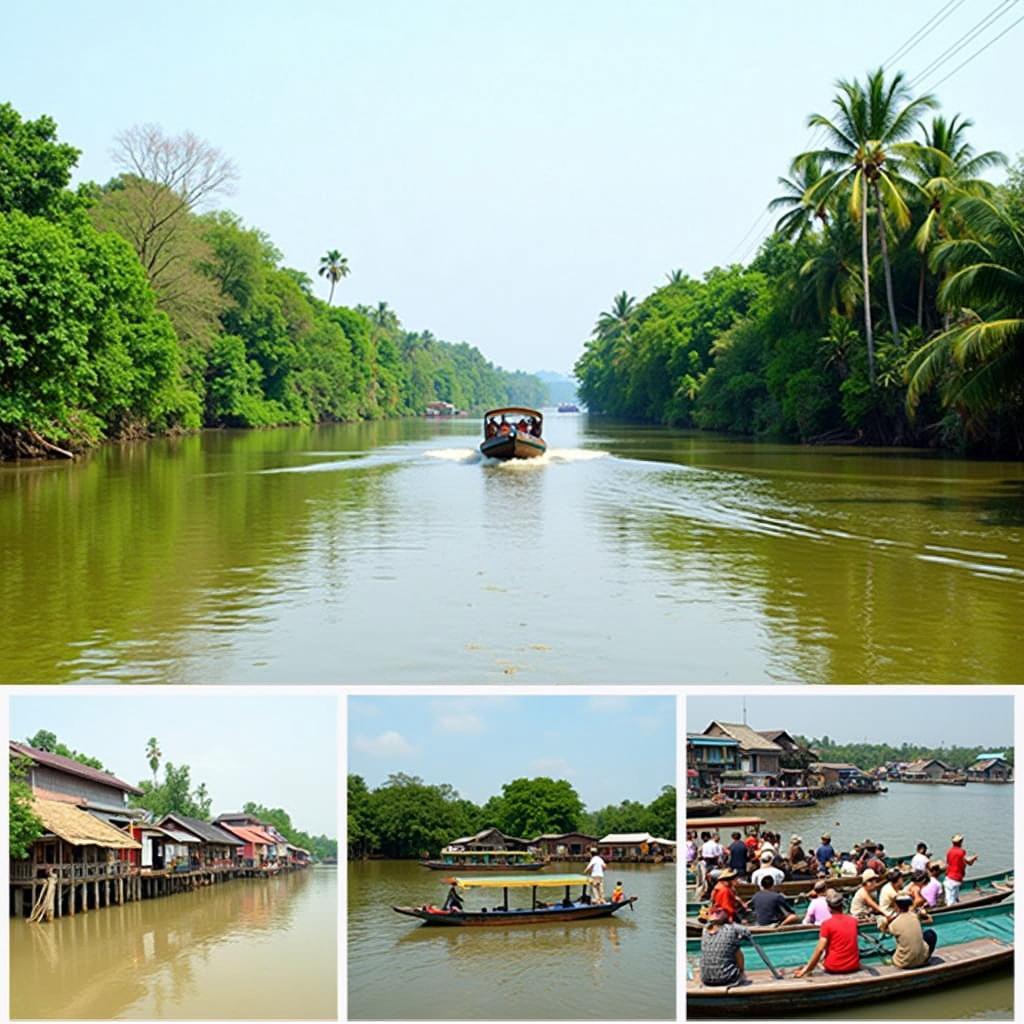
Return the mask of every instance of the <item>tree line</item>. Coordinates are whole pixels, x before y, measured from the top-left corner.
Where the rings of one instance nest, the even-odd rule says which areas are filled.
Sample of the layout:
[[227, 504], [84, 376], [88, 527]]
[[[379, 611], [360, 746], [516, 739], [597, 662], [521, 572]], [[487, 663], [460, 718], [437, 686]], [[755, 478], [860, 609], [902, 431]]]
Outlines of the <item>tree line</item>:
[[[345, 309], [315, 297], [311, 276], [282, 264], [282, 254], [265, 233], [215, 205], [230, 193], [239, 172], [216, 147], [188, 132], [172, 137], [155, 126], [135, 127], [116, 137], [113, 153], [119, 173], [105, 184], [91, 182], [68, 188], [80, 151], [57, 138], [57, 126], [49, 116], [27, 121], [7, 103], [0, 105], [0, 456], [68, 455], [97, 441], [216, 426], [251, 427], [420, 415], [429, 401], [445, 400], [467, 410], [506, 404], [543, 405], [547, 387], [535, 376], [496, 368], [468, 343], [448, 343], [425, 331], [407, 331], [387, 303]], [[318, 268], [333, 290], [350, 269], [340, 251], [330, 250]]]
[[399, 773], [390, 775], [381, 786], [370, 790], [363, 778], [355, 773], [348, 776], [347, 844], [350, 858], [373, 856], [400, 858], [434, 855], [454, 839], [494, 826], [506, 834], [530, 840], [542, 834], [578, 831], [599, 837], [612, 832], [648, 832], [662, 838], [675, 839], [676, 811], [676, 787], [666, 784], [659, 795], [649, 804], [628, 800], [589, 812], [570, 782], [544, 777], [515, 779], [503, 785], [501, 792], [480, 805], [462, 797], [449, 783], [431, 784], [416, 776]]
[[[129, 797], [129, 807], [146, 810], [152, 820], [158, 820], [168, 814], [180, 814], [208, 822], [212, 820], [212, 799], [204, 782], [193, 783], [190, 766], [166, 761], [156, 738], [151, 736], [144, 751], [153, 777], [137, 783], [143, 794]], [[21, 858], [27, 856], [32, 844], [43, 832], [42, 824], [32, 809], [32, 791], [26, 780], [31, 763], [26, 757], [11, 757], [10, 762], [9, 820], [12, 857]], [[337, 859], [337, 840], [324, 835], [312, 835], [294, 826], [287, 811], [279, 808], [269, 808], [254, 802], [247, 802], [242, 810], [273, 826], [293, 844], [308, 850], [318, 859]], [[99, 759], [70, 750], [50, 730], [40, 730], [25, 743], [36, 749], [69, 757], [97, 770], [106, 771]], [[163, 769], [162, 779], [160, 775], [161, 761]]]
[[[907, 762], [920, 759], [936, 758], [958, 769], [965, 769], [976, 762], [980, 754], [994, 751], [992, 747], [978, 746], [966, 747], [957, 745], [933, 747], [905, 742], [899, 745], [884, 743], [840, 743], [826, 735], [818, 739], [795, 737], [800, 744], [817, 752], [819, 757], [814, 760], [851, 763], [866, 771], [883, 766], [888, 762]], [[996, 751], [1001, 752], [1008, 763], [1012, 765], [1014, 758], [1014, 748], [996, 747]]]
[[934, 95], [914, 95], [901, 73], [888, 76], [880, 68], [861, 80], [839, 81], [829, 114], [812, 114], [807, 122], [823, 141], [795, 158], [769, 208], [780, 215], [773, 232], [749, 264], [712, 268], [700, 280], [672, 270], [663, 284], [640, 302], [623, 291], [600, 317], [576, 367], [581, 397], [594, 412], [647, 421], [818, 443], [911, 444], [989, 455], [1024, 454], [1024, 157], [1008, 170], [1005, 184], [996, 187], [984, 175], [1009, 163], [1001, 152], [977, 152], [970, 142], [970, 119], [937, 115]]

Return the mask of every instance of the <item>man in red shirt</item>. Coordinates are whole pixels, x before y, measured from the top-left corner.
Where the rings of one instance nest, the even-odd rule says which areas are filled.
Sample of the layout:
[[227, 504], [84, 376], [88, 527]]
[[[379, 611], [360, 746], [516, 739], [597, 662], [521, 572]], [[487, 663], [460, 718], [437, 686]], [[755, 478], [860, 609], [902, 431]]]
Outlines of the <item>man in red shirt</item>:
[[968, 856], [963, 847], [964, 838], [960, 833], [952, 837], [952, 845], [946, 854], [946, 876], [944, 883], [945, 901], [947, 905], [953, 905], [959, 902], [959, 897], [961, 885], [965, 877], [966, 867], [975, 863], [977, 859], [977, 855]]
[[858, 922], [856, 918], [843, 912], [843, 895], [832, 888], [825, 893], [826, 904], [833, 915], [821, 924], [818, 941], [808, 963], [794, 972], [794, 977], [802, 977], [812, 973], [824, 954], [824, 970], [831, 974], [848, 974], [860, 969], [860, 960], [858, 941]]
[[724, 912], [728, 922], [736, 922], [741, 907], [747, 906], [740, 899], [735, 890], [736, 880], [738, 876], [736, 871], [726, 868], [720, 874], [711, 895], [711, 906]]

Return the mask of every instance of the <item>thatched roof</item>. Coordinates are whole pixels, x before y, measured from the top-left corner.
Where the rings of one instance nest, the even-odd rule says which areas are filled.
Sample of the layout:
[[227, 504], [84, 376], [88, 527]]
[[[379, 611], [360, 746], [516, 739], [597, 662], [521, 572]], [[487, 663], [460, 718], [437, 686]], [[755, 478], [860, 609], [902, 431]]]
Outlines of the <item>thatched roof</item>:
[[88, 813], [66, 803], [36, 798], [33, 802], [33, 809], [48, 831], [75, 846], [95, 845], [106, 848], [123, 849], [141, 849], [141, 844], [119, 830]]

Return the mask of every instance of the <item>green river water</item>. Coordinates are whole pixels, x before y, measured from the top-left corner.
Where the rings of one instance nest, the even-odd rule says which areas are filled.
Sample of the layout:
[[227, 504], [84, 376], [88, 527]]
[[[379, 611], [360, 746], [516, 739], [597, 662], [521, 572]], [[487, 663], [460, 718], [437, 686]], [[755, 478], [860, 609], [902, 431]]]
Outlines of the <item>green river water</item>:
[[475, 452], [480, 422], [419, 420], [201, 435], [103, 448], [72, 464], [51, 462], [0, 466], [0, 602], [6, 622], [0, 638], [0, 682], [328, 683], [333, 682], [1019, 682], [1024, 597], [1024, 464], [968, 461], [912, 451], [804, 448], [658, 428], [627, 426], [550, 413], [545, 431], [551, 451], [540, 461], [503, 465], [481, 463]]
[[[351, 1019], [672, 1019], [675, 1015], [676, 870], [673, 865], [610, 866], [605, 883], [622, 880], [627, 894], [639, 896], [634, 913], [624, 909], [611, 918], [585, 922], [476, 928], [433, 928], [394, 913], [390, 906], [441, 903], [447, 890], [443, 873], [428, 871], [413, 861], [368, 861], [348, 865], [348, 1014]], [[529, 904], [529, 889], [510, 893], [510, 905]], [[556, 865], [550, 871], [577, 872], [583, 865]], [[480, 895], [470, 891], [466, 907], [482, 906]], [[491, 897], [500, 904], [500, 891]]]

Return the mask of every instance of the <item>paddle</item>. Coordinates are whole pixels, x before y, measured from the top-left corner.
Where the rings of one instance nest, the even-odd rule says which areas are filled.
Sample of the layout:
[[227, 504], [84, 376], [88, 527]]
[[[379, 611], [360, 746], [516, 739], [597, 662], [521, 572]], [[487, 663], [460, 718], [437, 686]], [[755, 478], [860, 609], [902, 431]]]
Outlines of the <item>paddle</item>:
[[869, 941], [874, 948], [874, 951], [883, 957], [890, 957], [894, 950], [884, 947], [880, 939], [871, 933], [865, 932], [860, 932], [859, 937]]
[[752, 933], [748, 933], [753, 947], [776, 980], [782, 980], [784, 976], [780, 970], [773, 965], [762, 946], [757, 942]]

